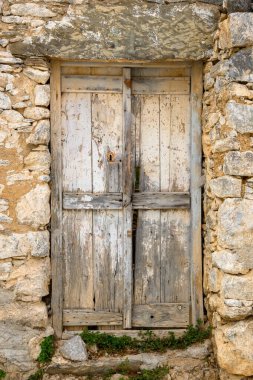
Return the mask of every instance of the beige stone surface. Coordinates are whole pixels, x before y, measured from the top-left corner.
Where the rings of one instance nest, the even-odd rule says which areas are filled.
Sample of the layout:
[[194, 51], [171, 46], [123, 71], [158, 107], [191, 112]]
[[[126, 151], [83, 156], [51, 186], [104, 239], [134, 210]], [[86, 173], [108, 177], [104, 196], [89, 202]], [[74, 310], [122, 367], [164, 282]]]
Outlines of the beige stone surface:
[[251, 376], [253, 372], [253, 353], [252, 349], [253, 341], [253, 319], [248, 319], [246, 320], [235, 323], [222, 326], [216, 329], [215, 334], [215, 345], [216, 343], [218, 361], [219, 365], [229, 373], [231, 374], [247, 376]]
[[20, 224], [26, 224], [31, 226], [35, 228], [41, 227], [46, 225], [49, 223], [50, 215], [49, 199], [50, 195], [50, 190], [47, 184], [38, 185], [33, 189], [22, 197], [18, 202], [16, 207], [17, 219]]
[[241, 197], [242, 180], [240, 179], [229, 176], [223, 176], [216, 179], [212, 179], [210, 182], [210, 186], [211, 190], [215, 196], [223, 198], [227, 198], [230, 197], [232, 198]]

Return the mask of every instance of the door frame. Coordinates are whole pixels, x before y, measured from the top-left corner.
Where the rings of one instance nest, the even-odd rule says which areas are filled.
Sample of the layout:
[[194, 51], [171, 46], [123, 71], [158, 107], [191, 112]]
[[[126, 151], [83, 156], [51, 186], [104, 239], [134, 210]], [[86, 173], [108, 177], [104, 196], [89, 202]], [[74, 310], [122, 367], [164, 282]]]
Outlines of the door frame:
[[[87, 66], [94, 67], [105, 66], [109, 67], [118, 66], [126, 68], [135, 67], [151, 67], [156, 68], [167, 67], [190, 67], [191, 71], [191, 89], [190, 98], [191, 120], [191, 131], [190, 136], [191, 158], [190, 192], [191, 198], [191, 239], [190, 246], [191, 268], [191, 323], [195, 325], [199, 318], [203, 319], [203, 297], [202, 274], [202, 236], [201, 232], [202, 196], [202, 167], [201, 118], [203, 86], [203, 66], [202, 62], [169, 62], [161, 64], [141, 63], [111, 63], [109, 62], [97, 63], [78, 61], [73, 62], [69, 61], [61, 61], [51, 60], [51, 78], [50, 82], [51, 100], [51, 174], [52, 181], [51, 188], [51, 252], [52, 274], [52, 295], [51, 302], [53, 327], [57, 338], [62, 338], [63, 322], [63, 271], [62, 248], [62, 180], [61, 176], [62, 170], [61, 133], [61, 68], [64, 66]], [[131, 316], [129, 312], [123, 326], [127, 329]], [[126, 255], [126, 265], [131, 262], [130, 254]], [[126, 236], [129, 240], [127, 225], [124, 229]], [[129, 292], [129, 287], [125, 286], [125, 292]], [[126, 223], [131, 224], [128, 217]], [[128, 210], [127, 214], [132, 211]]]

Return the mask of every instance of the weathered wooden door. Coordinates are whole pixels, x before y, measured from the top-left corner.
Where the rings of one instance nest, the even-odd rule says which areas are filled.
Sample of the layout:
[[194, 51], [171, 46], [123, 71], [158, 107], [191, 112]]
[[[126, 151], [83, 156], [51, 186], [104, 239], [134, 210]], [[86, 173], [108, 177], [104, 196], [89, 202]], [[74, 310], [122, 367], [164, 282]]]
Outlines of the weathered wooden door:
[[[53, 264], [62, 266], [62, 271], [61, 295], [57, 290], [55, 309], [57, 324], [63, 317], [63, 326], [85, 326], [109, 328], [185, 328], [193, 318], [192, 308], [196, 307], [196, 288], [192, 280], [194, 265], [202, 261], [193, 252], [192, 240], [197, 248], [195, 234], [199, 232], [198, 220], [191, 209], [191, 201], [200, 208], [198, 186], [194, 186], [192, 156], [196, 149], [196, 137], [201, 136], [192, 133], [192, 99], [189, 67], [155, 69], [134, 68], [71, 68], [67, 66], [58, 74], [60, 98], [56, 97], [57, 87], [54, 94], [56, 103], [61, 106], [61, 117], [56, 122], [59, 130], [51, 137], [55, 140], [58, 133], [58, 160], [61, 170], [57, 186], [58, 198], [56, 203], [53, 190], [53, 204], [58, 203], [60, 211], [52, 222], [58, 225], [57, 237], [53, 235], [53, 248], [60, 252]], [[197, 160], [200, 168], [200, 156]]]

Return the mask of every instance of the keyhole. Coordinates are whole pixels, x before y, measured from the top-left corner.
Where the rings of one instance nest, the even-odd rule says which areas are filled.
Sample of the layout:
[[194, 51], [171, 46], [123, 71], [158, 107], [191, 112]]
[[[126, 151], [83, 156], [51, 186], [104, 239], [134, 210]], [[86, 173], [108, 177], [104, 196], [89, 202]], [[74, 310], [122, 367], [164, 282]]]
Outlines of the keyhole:
[[110, 150], [107, 154], [107, 158], [108, 162], [114, 162], [115, 158], [115, 153], [111, 151]]

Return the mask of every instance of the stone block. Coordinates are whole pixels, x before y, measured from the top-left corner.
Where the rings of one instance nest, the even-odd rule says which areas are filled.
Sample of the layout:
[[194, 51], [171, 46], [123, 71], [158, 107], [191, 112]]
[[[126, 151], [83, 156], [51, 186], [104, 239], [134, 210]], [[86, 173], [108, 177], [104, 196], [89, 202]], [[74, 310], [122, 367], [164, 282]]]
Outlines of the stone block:
[[24, 257], [28, 254], [29, 250], [29, 249], [25, 241], [25, 235], [23, 234], [16, 234], [14, 233], [10, 235], [0, 235], [0, 259], [5, 259], [15, 257]]
[[225, 77], [226, 81], [249, 82], [253, 82], [253, 73], [252, 69], [253, 65], [253, 47], [249, 47], [241, 50], [236, 53], [229, 59], [222, 61], [218, 62], [217, 64], [213, 66], [210, 73], [212, 77], [221, 76]]
[[253, 246], [253, 201], [245, 199], [232, 199], [226, 199], [220, 207], [218, 213], [218, 243], [221, 247], [225, 248], [234, 249], [248, 248]]
[[34, 179], [33, 178], [28, 170], [25, 169], [20, 172], [15, 172], [14, 170], [10, 171], [7, 172], [7, 175], [6, 180], [8, 186], [13, 185], [19, 182], [26, 181]]
[[252, 199], [253, 201], [253, 178], [251, 178], [247, 180], [245, 184], [245, 192], [244, 197], [247, 199]]
[[250, 12], [251, 10], [251, 0], [224, 0], [223, 5], [227, 8], [227, 12], [229, 13], [236, 12]]
[[212, 265], [222, 270], [223, 272], [231, 274], [245, 274], [249, 272], [249, 270], [253, 269], [253, 256], [252, 251], [248, 248], [244, 249], [242, 248], [234, 251], [226, 250], [216, 251], [212, 253]]
[[0, 321], [0, 354], [1, 362], [6, 362], [6, 366], [10, 372], [15, 370], [28, 371], [35, 370], [36, 364], [32, 360], [28, 348], [28, 344], [31, 339], [40, 334], [40, 332], [25, 326], [21, 325], [8, 321], [8, 317], [5, 316], [5, 321]]
[[221, 298], [216, 294], [212, 294], [212, 295], [208, 297], [208, 303], [210, 308], [213, 312], [216, 311], [224, 320], [229, 321], [233, 320], [234, 321], [243, 319], [247, 317], [252, 316], [253, 312], [252, 306], [252, 302], [248, 301], [244, 301], [232, 299], [225, 300]]
[[232, 299], [244, 300], [253, 301], [253, 272], [248, 273], [250, 274], [242, 275], [235, 275], [225, 274], [222, 280], [221, 287], [225, 298]]
[[50, 76], [49, 72], [48, 71], [44, 71], [37, 69], [29, 67], [23, 70], [24, 75], [25, 75], [29, 78], [40, 84], [45, 84], [48, 80]]
[[253, 152], [251, 151], [242, 152], [232, 151], [233, 152], [229, 152], [225, 155], [224, 162], [223, 170], [225, 174], [231, 175], [242, 176], [249, 176], [249, 177], [253, 176]]
[[30, 16], [44, 18], [49, 18], [54, 17], [57, 15], [49, 9], [46, 6], [32, 3], [24, 3], [26, 4], [18, 3], [20, 4], [15, 4], [11, 6], [10, 10], [13, 15], [22, 16]]
[[218, 139], [214, 144], [212, 147], [212, 151], [213, 153], [222, 152], [226, 152], [232, 150], [238, 150], [240, 149], [240, 145], [236, 138], [237, 137], [231, 136], [228, 137], [223, 139]]
[[48, 119], [50, 115], [49, 111], [47, 108], [39, 107], [29, 107], [24, 110], [24, 116], [29, 119], [35, 120]]
[[32, 302], [36, 302], [40, 301], [42, 297], [48, 295], [49, 289], [48, 290], [50, 275], [50, 263], [48, 258], [42, 259], [38, 259], [32, 258], [13, 270], [9, 278], [9, 282], [16, 282], [15, 289], [15, 299], [18, 301]]
[[49, 173], [51, 158], [50, 154], [48, 150], [44, 151], [34, 151], [30, 152], [26, 158], [24, 159], [25, 167], [31, 171], [41, 171], [47, 173]]
[[30, 245], [30, 252], [31, 256], [36, 257], [45, 257], [49, 256], [50, 245], [49, 238], [49, 231], [44, 231], [28, 232], [27, 235], [28, 241]]
[[36, 228], [44, 226], [49, 223], [50, 215], [49, 199], [50, 195], [50, 190], [48, 184], [42, 184], [37, 186], [22, 197], [18, 202], [16, 208], [17, 219], [20, 224], [30, 225]]
[[228, 126], [235, 129], [240, 133], [242, 134], [247, 133], [253, 133], [253, 105], [240, 104], [235, 102], [229, 102], [226, 107], [226, 112], [228, 124]]
[[35, 88], [35, 105], [38, 106], [43, 106], [47, 107], [49, 105], [50, 101], [50, 86], [48, 85], [37, 85]]
[[7, 122], [14, 123], [18, 123], [23, 121], [24, 119], [23, 115], [21, 113], [14, 110], [6, 110], [1, 113], [1, 118], [5, 119]]
[[[229, 48], [240, 47], [253, 46], [253, 37], [252, 33], [253, 25], [253, 13], [234, 13], [229, 15], [228, 19], [222, 22], [220, 28], [220, 39], [221, 43], [220, 46], [222, 49]], [[233, 3], [236, 4], [235, 0]]]
[[0, 263], [0, 281], [4, 281], [8, 279], [10, 273], [12, 268], [12, 263], [10, 262], [3, 262], [5, 263]]
[[252, 351], [253, 341], [253, 321], [250, 317], [249, 319], [242, 321], [221, 326], [215, 330], [214, 334], [217, 353], [218, 364], [225, 370], [231, 374], [247, 376], [252, 376], [253, 370], [253, 355]]
[[88, 356], [86, 346], [81, 337], [77, 335], [64, 342], [64, 343], [60, 349], [60, 352], [64, 358], [73, 361], [84, 361], [88, 359]]
[[213, 194], [218, 197], [223, 198], [232, 198], [241, 197], [242, 180], [229, 176], [223, 176], [218, 178], [210, 180], [210, 187]]
[[38, 145], [43, 144], [47, 145], [49, 143], [50, 137], [50, 124], [49, 120], [42, 120], [40, 121], [39, 121], [33, 133], [27, 138], [26, 142], [29, 144]]
[[209, 272], [208, 277], [208, 290], [215, 293], [219, 292], [221, 287], [221, 280], [222, 276], [220, 271], [216, 268], [212, 268]]
[[[48, 22], [40, 29], [40, 33], [29, 34], [21, 40], [11, 44], [10, 49], [16, 56], [37, 56], [39, 51], [40, 56], [59, 57], [59, 45], [62, 59], [111, 60], [124, 59], [153, 61], [171, 59], [202, 59], [210, 56], [213, 45], [213, 33], [216, 29], [220, 15], [218, 6], [196, 2], [192, 4], [181, 2], [159, 5], [138, 0], [121, 0], [116, 3], [113, 1], [108, 3], [106, 7], [101, 7], [99, 3], [95, 2], [88, 3], [84, 2], [75, 16], [67, 15], [63, 18]], [[103, 25], [107, 25], [106, 40], [98, 31], [104, 29]], [[133, 25], [138, 25], [138, 29], [134, 30]], [[160, 26], [154, 29], [154, 25]]]
[[11, 109], [11, 101], [8, 95], [7, 95], [2, 92], [0, 92], [0, 109], [5, 110]]

